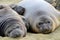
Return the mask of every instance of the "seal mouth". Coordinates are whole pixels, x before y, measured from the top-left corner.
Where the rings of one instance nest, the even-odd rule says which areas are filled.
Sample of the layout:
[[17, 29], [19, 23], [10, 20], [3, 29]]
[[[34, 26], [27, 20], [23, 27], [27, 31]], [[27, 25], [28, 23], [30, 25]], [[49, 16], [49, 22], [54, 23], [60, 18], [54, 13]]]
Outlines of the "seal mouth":
[[36, 25], [39, 30], [40, 33], [47, 34], [51, 33], [53, 28], [52, 27], [51, 25], [45, 24], [41, 25], [43, 24], [39, 25], [38, 24]]
[[41, 31], [41, 33], [45, 34], [49, 34], [53, 31], [51, 30], [43, 30], [45, 31]]

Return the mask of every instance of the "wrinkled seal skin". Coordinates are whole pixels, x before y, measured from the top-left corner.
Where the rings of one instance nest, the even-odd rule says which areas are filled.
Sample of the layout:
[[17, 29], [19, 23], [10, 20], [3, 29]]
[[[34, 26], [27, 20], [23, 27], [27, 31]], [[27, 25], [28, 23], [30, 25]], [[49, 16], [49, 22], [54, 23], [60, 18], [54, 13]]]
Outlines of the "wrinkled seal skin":
[[60, 18], [59, 19], [60, 15], [60, 12], [55, 9], [52, 5], [47, 2], [43, 0], [24, 0], [20, 2], [16, 5], [18, 6], [22, 6], [21, 7], [25, 8], [24, 16], [27, 21], [28, 22], [30, 27], [29, 30], [33, 31], [31, 32], [40, 33], [49, 33], [53, 32], [57, 27], [58, 29], [59, 24], [60, 26], [60, 20], [59, 22]]
[[6, 36], [15, 38], [18, 37], [24, 37], [26, 34], [27, 30], [21, 16], [17, 14], [18, 13], [13, 10], [7, 5], [5, 5], [1, 4], [0, 7], [0, 36]]

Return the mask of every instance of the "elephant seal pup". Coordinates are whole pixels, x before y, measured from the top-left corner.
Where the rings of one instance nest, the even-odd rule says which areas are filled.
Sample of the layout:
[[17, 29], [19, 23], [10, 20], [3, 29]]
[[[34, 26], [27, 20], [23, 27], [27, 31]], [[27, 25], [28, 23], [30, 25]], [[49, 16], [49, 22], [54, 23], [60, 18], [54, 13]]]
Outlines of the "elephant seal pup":
[[52, 5], [47, 2], [43, 0], [24, 0], [20, 2], [16, 5], [23, 7], [23, 9], [24, 7], [26, 11], [24, 12], [24, 16], [28, 23], [29, 23], [30, 27], [29, 31], [30, 30], [32, 30], [32, 32], [41, 33], [46, 33], [44, 34], [49, 33], [53, 32], [57, 27], [58, 29], [58, 27], [60, 24], [59, 18], [60, 20], [59, 16], [60, 18], [60, 12], [55, 9]]
[[21, 16], [19, 15], [7, 5], [2, 5], [4, 4], [0, 5], [0, 36], [6, 36], [15, 38], [18, 37], [24, 37], [25, 36], [27, 31], [24, 23]]

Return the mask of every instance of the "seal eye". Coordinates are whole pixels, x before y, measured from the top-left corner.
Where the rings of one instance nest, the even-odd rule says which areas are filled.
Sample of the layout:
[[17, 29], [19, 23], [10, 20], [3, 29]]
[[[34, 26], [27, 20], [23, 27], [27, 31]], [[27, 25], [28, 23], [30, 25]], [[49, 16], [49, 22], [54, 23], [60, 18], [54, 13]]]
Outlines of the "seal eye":
[[49, 23], [50, 23], [50, 21], [46, 22]]
[[40, 22], [39, 25], [42, 25], [43, 23], [44, 22]]
[[18, 28], [19, 28], [19, 26], [15, 27]]

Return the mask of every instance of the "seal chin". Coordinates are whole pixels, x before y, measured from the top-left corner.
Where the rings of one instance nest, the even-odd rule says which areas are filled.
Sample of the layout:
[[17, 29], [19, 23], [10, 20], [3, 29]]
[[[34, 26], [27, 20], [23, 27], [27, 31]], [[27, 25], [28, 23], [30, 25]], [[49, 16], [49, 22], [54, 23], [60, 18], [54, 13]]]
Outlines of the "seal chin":
[[50, 29], [43, 29], [39, 31], [44, 34], [48, 34], [52, 32], [52, 30]]

